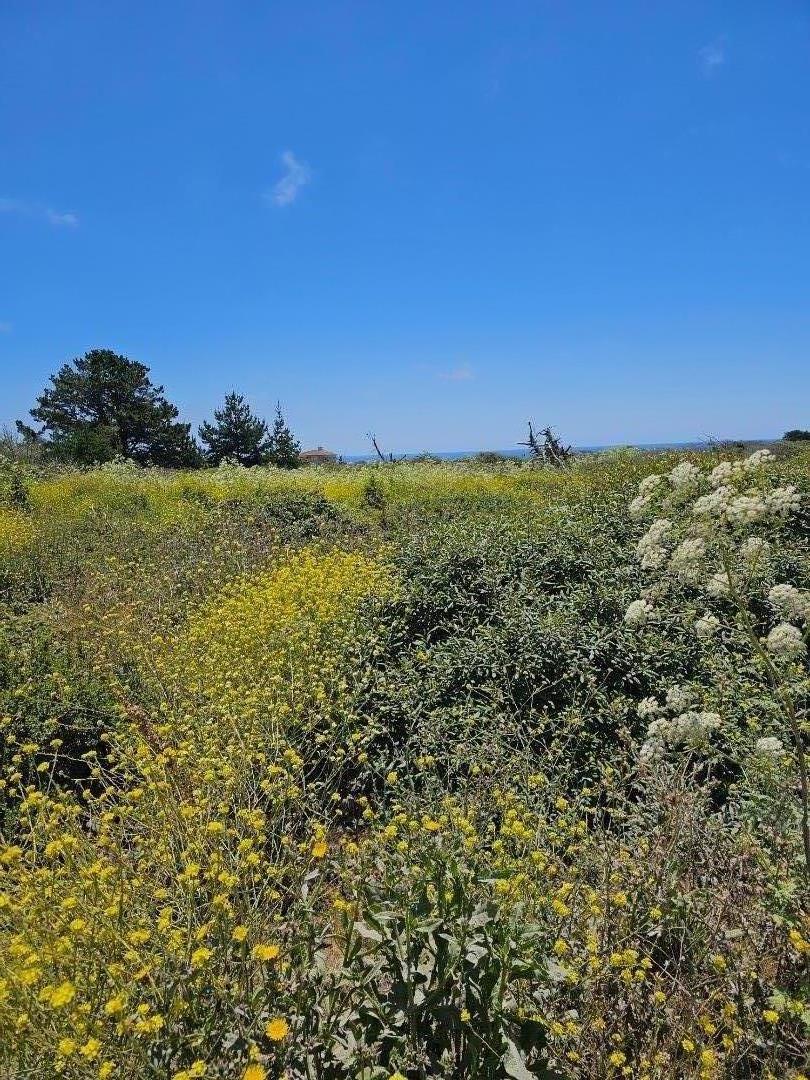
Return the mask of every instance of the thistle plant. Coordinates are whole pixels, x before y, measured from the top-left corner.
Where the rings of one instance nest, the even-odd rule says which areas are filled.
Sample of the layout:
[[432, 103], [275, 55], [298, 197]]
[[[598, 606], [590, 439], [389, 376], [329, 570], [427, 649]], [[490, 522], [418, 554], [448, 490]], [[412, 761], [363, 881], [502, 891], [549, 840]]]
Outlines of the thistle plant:
[[[806, 872], [810, 872], [809, 782], [805, 746], [808, 712], [808, 638], [810, 634], [810, 592], [778, 579], [778, 541], [802, 507], [802, 496], [794, 485], [781, 486], [772, 478], [774, 455], [762, 448], [741, 461], [722, 461], [709, 471], [686, 460], [666, 474], [644, 477], [629, 508], [633, 518], [655, 517], [635, 548], [642, 568], [649, 573], [649, 584], [625, 611], [625, 624], [640, 629], [647, 624], [675, 617], [689, 625], [700, 640], [728, 649], [746, 646], [760, 678], [767, 687], [791, 737], [800, 791], [802, 840]], [[708, 745], [711, 733], [724, 725], [719, 714], [701, 710], [677, 695], [665, 705], [646, 698], [638, 711], [650, 721], [640, 755], [651, 761], [677, 746], [697, 750]], [[782, 751], [782, 741], [776, 734], [759, 738], [754, 751], [760, 754]]]

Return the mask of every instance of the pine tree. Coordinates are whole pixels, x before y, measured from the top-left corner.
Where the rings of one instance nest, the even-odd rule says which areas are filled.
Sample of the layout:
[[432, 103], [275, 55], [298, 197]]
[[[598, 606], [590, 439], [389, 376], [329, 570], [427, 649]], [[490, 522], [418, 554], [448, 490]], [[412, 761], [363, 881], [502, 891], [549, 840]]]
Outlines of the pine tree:
[[207, 448], [205, 454], [208, 461], [215, 465], [227, 459], [233, 459], [245, 466], [253, 466], [267, 463], [271, 445], [266, 422], [253, 414], [243, 395], [232, 392], [226, 396], [223, 408], [214, 411], [215, 424], [204, 422], [199, 429], [200, 438]]
[[280, 403], [277, 403], [276, 415], [270, 437], [269, 463], [281, 468], [289, 469], [301, 466], [300, 451], [300, 444], [294, 437], [282, 415]]
[[53, 457], [89, 463], [111, 459], [118, 454], [142, 463], [171, 467], [199, 465], [199, 450], [190, 434], [190, 425], [178, 421], [178, 408], [166, 399], [162, 387], [151, 383], [148, 366], [105, 349], [94, 349], [66, 364], [53, 377], [29, 414], [43, 425], [39, 432], [18, 420], [17, 428], [26, 440], [38, 442]]

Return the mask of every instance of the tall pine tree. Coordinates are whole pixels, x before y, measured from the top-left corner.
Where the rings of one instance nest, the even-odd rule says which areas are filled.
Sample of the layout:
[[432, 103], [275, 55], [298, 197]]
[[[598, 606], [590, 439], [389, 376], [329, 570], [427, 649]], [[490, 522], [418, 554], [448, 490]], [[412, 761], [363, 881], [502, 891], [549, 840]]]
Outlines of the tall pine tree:
[[208, 461], [216, 465], [227, 459], [237, 460], [243, 466], [253, 466], [267, 463], [271, 450], [271, 442], [266, 422], [253, 414], [243, 395], [232, 392], [226, 396], [223, 408], [214, 411], [214, 424], [204, 422], [199, 429], [199, 437], [206, 447], [205, 455]]
[[276, 414], [270, 439], [269, 463], [281, 468], [288, 469], [296, 468], [301, 465], [300, 450], [300, 443], [295, 439], [282, 414], [280, 403], [277, 403]]
[[178, 408], [166, 399], [162, 386], [155, 386], [150, 380], [148, 366], [105, 349], [94, 349], [64, 365], [50, 378], [51, 386], [45, 388], [29, 414], [43, 425], [39, 432], [18, 420], [17, 427], [26, 439], [39, 442], [54, 457], [86, 463], [108, 460], [118, 455], [143, 463], [171, 467], [199, 465], [199, 450], [190, 434], [190, 425], [178, 421]]

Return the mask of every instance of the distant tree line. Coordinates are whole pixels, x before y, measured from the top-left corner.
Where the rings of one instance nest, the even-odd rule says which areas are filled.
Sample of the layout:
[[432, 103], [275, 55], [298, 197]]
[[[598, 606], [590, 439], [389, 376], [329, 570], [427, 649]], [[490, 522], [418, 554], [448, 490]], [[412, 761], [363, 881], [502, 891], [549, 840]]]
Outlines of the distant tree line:
[[[191, 468], [233, 462], [246, 466], [271, 465], [291, 470], [301, 465], [300, 446], [284, 419], [279, 402], [272, 425], [253, 413], [244, 397], [234, 391], [226, 395], [222, 408], [214, 410], [213, 421], [201, 423], [195, 438], [190, 424], [179, 420], [179, 409], [167, 399], [163, 387], [152, 384], [147, 366], [107, 349], [93, 349], [65, 364], [51, 378], [29, 414], [39, 427], [17, 420], [16, 426], [23, 453], [79, 464], [101, 463], [121, 457], [146, 465], [174, 468]], [[530, 421], [525, 443], [531, 459], [560, 468], [570, 462], [573, 452], [549, 427], [536, 432]], [[810, 430], [792, 429], [782, 436], [788, 442], [810, 440]], [[374, 435], [370, 438], [379, 459], [394, 461], [393, 455], [384, 455]], [[0, 432], [0, 450], [10, 442], [10, 434]]]
[[16, 428], [25, 445], [54, 460], [82, 464], [104, 463], [119, 456], [142, 464], [174, 468], [191, 468], [231, 461], [245, 466], [274, 465], [285, 469], [300, 466], [300, 446], [289, 429], [278, 403], [272, 427], [253, 413], [242, 395], [232, 392], [226, 395], [222, 408], [214, 411], [213, 422], [203, 422], [195, 439], [190, 424], [180, 421], [178, 408], [166, 398], [163, 387], [152, 384], [147, 366], [106, 349], [94, 349], [62, 366], [39, 396], [29, 414], [39, 427], [17, 420]]

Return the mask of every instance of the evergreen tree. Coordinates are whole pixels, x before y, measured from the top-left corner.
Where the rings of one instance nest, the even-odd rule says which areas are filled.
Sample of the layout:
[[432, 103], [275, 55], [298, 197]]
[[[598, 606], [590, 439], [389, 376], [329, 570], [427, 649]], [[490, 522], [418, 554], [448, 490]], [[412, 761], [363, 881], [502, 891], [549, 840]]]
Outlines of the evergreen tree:
[[63, 365], [39, 397], [30, 415], [43, 426], [38, 432], [19, 420], [16, 426], [25, 439], [39, 441], [48, 452], [57, 458], [87, 463], [108, 460], [118, 455], [146, 464], [174, 467], [199, 465], [199, 450], [190, 434], [190, 425], [178, 422], [178, 408], [166, 399], [162, 386], [152, 385], [147, 366], [105, 349], [95, 349]]
[[242, 395], [232, 392], [226, 396], [223, 408], [214, 412], [215, 424], [204, 422], [199, 429], [200, 438], [207, 448], [205, 452], [207, 460], [216, 465], [227, 459], [234, 459], [246, 467], [267, 463], [271, 442], [265, 421], [253, 415], [248, 404]]
[[279, 403], [277, 403], [276, 415], [270, 437], [269, 463], [281, 468], [289, 469], [301, 466], [300, 451], [300, 444], [294, 437], [283, 417]]

